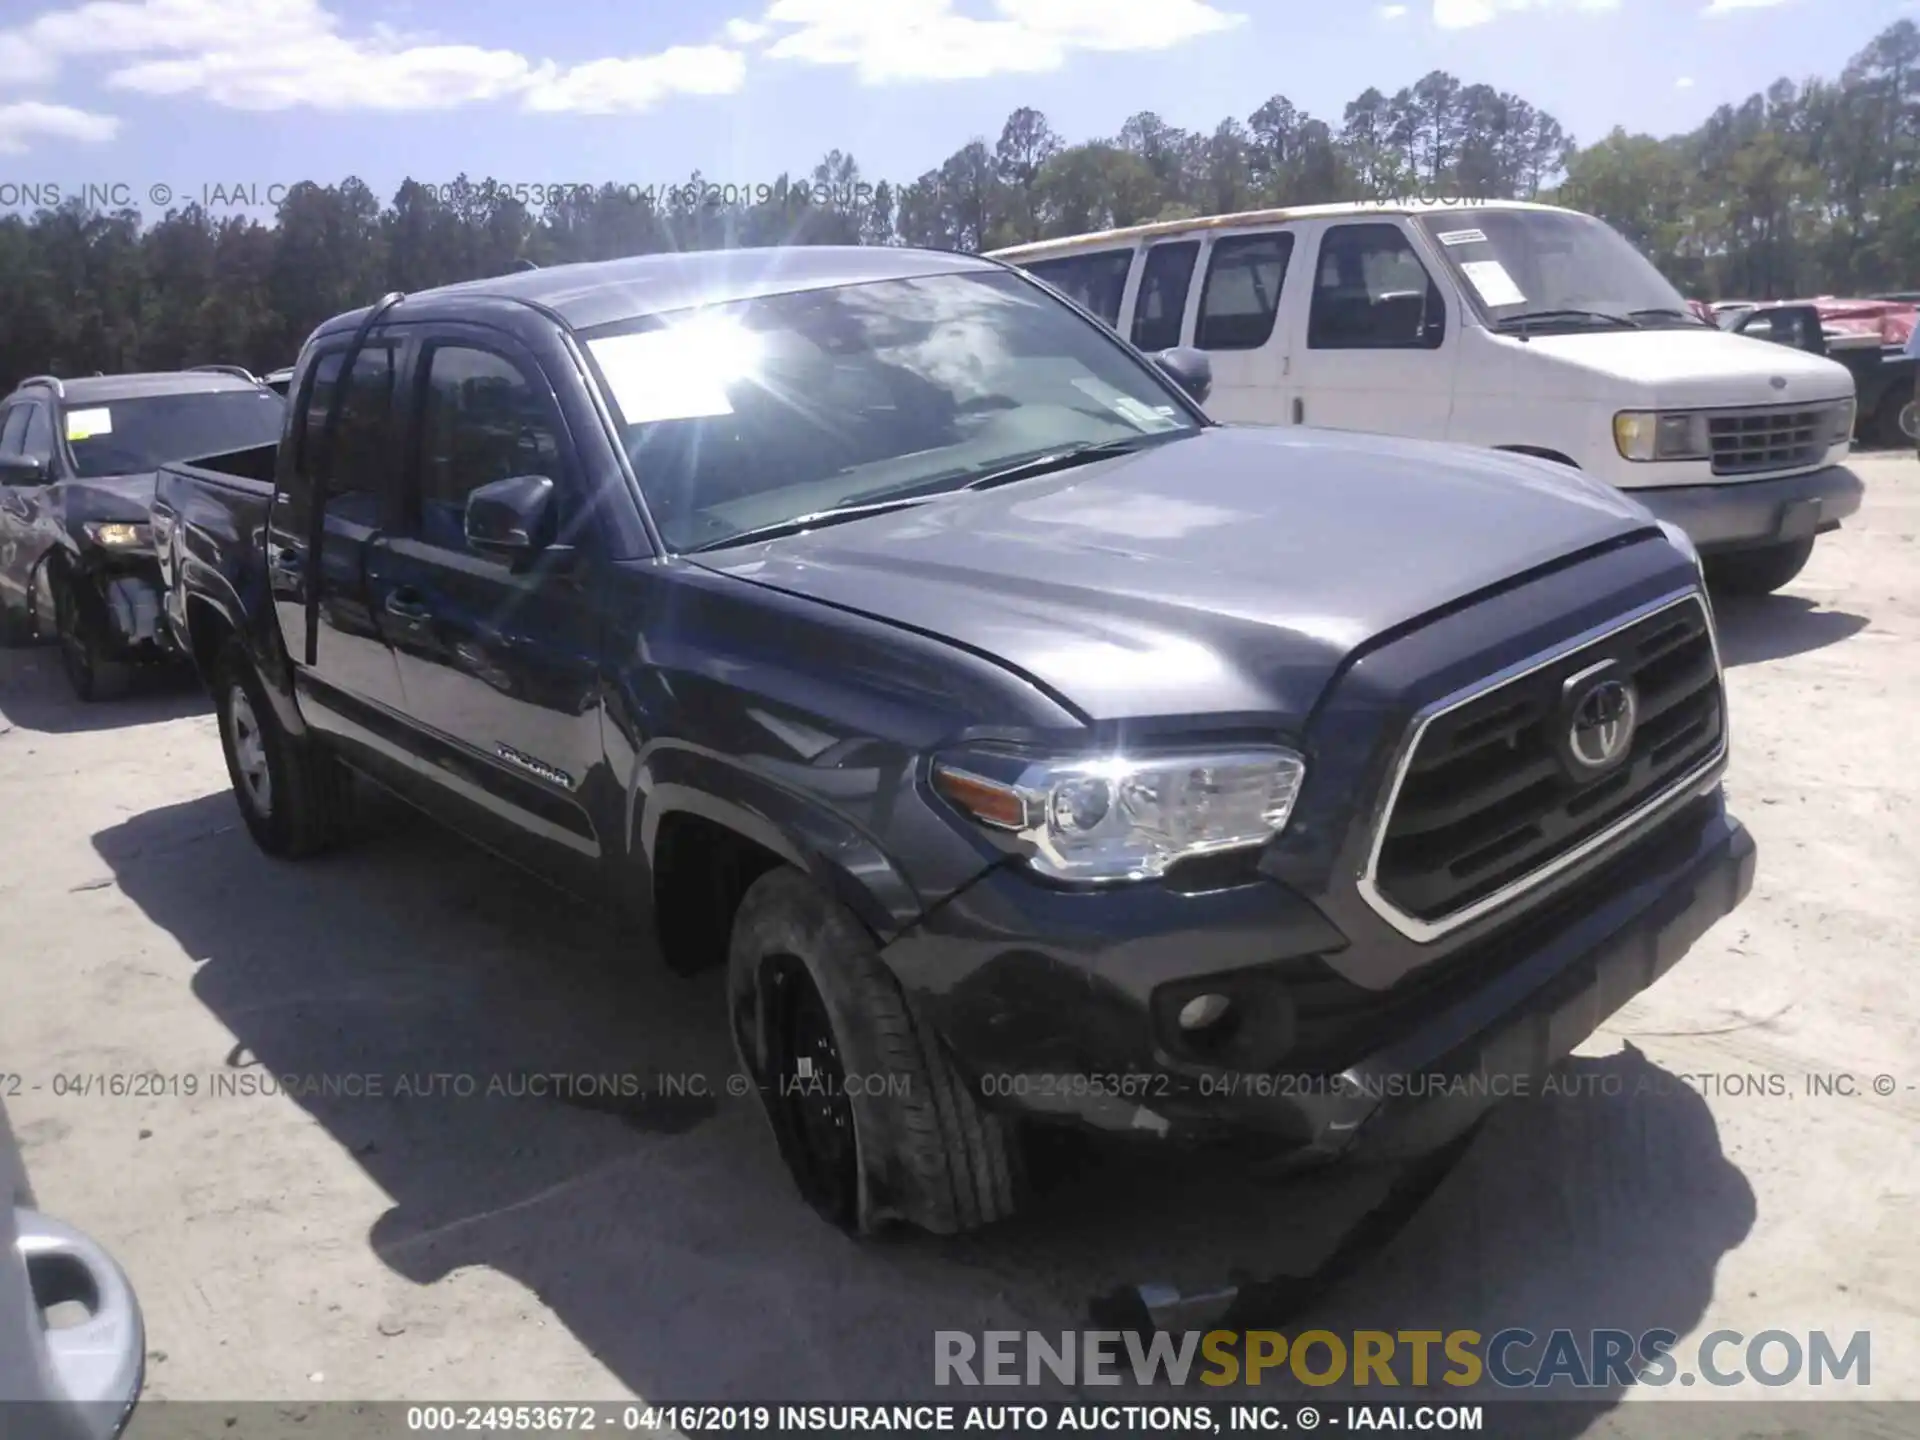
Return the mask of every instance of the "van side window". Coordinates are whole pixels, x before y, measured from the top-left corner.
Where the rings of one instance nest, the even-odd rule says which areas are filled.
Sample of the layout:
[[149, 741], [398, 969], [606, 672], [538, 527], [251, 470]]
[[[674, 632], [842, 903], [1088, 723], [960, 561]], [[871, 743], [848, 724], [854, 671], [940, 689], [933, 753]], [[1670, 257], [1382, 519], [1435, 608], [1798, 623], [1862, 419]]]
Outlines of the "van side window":
[[1132, 341], [1137, 347], [1150, 353], [1179, 345], [1190, 284], [1200, 246], [1196, 240], [1158, 244], [1147, 251], [1132, 326]]
[[[395, 403], [398, 344], [369, 344], [356, 356], [351, 379], [341, 405], [330, 468], [327, 510], [355, 524], [377, 525], [381, 519], [382, 495], [391, 486], [391, 465], [397, 430]], [[293, 496], [295, 513], [302, 514], [319, 466], [326, 461], [321, 454], [327, 411], [339, 379], [344, 348], [321, 355], [315, 362], [297, 437], [297, 483]]]
[[1372, 223], [1331, 226], [1323, 237], [1310, 310], [1307, 345], [1312, 349], [1438, 348], [1445, 335], [1445, 305], [1439, 291], [1402, 230], [1394, 224]]
[[1051, 285], [1113, 327], [1117, 327], [1124, 293], [1134, 254], [1131, 249], [1082, 254], [1033, 262], [1023, 267], [1031, 274]]
[[1294, 243], [1291, 231], [1266, 234], [1228, 237], [1214, 242], [1201, 298], [1195, 341], [1197, 347], [1208, 350], [1248, 350], [1263, 347], [1272, 335], [1277, 309]]

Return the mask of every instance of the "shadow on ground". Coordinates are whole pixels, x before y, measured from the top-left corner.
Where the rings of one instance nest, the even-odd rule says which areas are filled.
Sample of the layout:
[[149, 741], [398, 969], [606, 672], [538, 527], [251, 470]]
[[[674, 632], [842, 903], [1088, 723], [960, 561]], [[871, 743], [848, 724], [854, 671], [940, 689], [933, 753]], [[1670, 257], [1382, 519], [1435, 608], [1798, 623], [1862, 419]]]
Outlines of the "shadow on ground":
[[1843, 610], [1830, 609], [1804, 597], [1786, 594], [1757, 597], [1714, 595], [1713, 602], [1723, 664], [1732, 667], [1782, 659], [1840, 643], [1869, 626], [1869, 618]]
[[0, 734], [10, 727], [20, 731], [59, 734], [125, 729], [211, 713], [211, 703], [192, 672], [182, 667], [157, 667], [137, 672], [132, 690], [120, 699], [90, 704], [79, 703], [66, 684], [58, 649], [47, 644], [21, 648], [0, 648]]
[[[679, 979], [592, 915], [420, 820], [393, 816], [347, 853], [302, 865], [275, 864], [251, 849], [224, 792], [137, 816], [94, 837], [122, 892], [179, 942], [196, 967], [182, 979], [234, 1037], [231, 1052], [204, 1060], [285, 1077], [381, 1076], [380, 1099], [314, 1092], [280, 1102], [301, 1105], [392, 1200], [366, 1240], [392, 1270], [425, 1287], [463, 1266], [487, 1265], [520, 1281], [623, 1383], [649, 1399], [879, 1400], [931, 1395], [935, 1329], [1082, 1329], [1095, 1299], [1135, 1282], [1171, 1283], [1184, 1291], [1310, 1274], [1381, 1198], [1391, 1177], [1376, 1173], [1262, 1180], [1242, 1167], [1149, 1164], [1138, 1157], [1057, 1152], [1054, 1183], [1021, 1220], [954, 1242], [912, 1237], [860, 1246], [826, 1229], [794, 1197], [753, 1100], [731, 1098], [719, 976]], [[1705, 1314], [1718, 1261], [1752, 1226], [1755, 1203], [1699, 1095], [1634, 1052], [1569, 1062], [1566, 1078], [1589, 1094], [1517, 1102], [1499, 1113], [1425, 1205], [1330, 1294], [1294, 1291], [1295, 1314], [1242, 1313], [1235, 1324], [1367, 1328], [1689, 1329]], [[527, 1095], [537, 1077], [633, 1077], [648, 1093], [583, 1104]], [[1263, 1395], [1306, 1394], [1269, 1376]], [[1002, 1390], [944, 1398], [1020, 1399]]]

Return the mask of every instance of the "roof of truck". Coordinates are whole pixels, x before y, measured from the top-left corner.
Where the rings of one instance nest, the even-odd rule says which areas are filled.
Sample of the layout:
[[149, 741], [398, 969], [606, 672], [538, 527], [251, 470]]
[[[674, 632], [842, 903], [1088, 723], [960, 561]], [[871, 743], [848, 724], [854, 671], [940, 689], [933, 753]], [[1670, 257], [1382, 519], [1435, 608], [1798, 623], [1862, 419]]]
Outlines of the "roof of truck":
[[[781, 293], [931, 275], [996, 269], [994, 262], [959, 253], [887, 246], [793, 246], [652, 254], [518, 271], [495, 277], [462, 282], [410, 294], [392, 314], [396, 322], [435, 309], [445, 315], [449, 302], [477, 299], [515, 300], [547, 307], [574, 329], [587, 329], [649, 315]], [[365, 307], [327, 322], [322, 331], [352, 328], [366, 312]]]
[[1438, 198], [1343, 202], [1294, 207], [1266, 209], [1161, 221], [1028, 243], [987, 252], [993, 259], [1021, 261], [1169, 235], [1316, 219], [1483, 209], [1527, 210], [1577, 214], [1564, 208], [1532, 202], [1496, 199]]
[[[258, 382], [242, 379], [236, 375], [207, 371], [166, 371], [65, 378], [60, 379], [61, 400], [68, 406], [116, 402], [148, 397], [259, 389]], [[43, 384], [23, 382], [14, 394], [30, 389], [43, 392], [48, 388]]]

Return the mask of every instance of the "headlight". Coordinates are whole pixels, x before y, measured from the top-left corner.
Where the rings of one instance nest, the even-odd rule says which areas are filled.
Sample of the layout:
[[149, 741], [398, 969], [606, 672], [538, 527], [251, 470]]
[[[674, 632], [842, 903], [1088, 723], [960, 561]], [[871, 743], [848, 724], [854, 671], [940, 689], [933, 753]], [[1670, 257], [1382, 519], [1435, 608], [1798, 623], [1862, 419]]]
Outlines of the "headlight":
[[1288, 750], [1272, 749], [1130, 757], [1119, 756], [1026, 762], [997, 757], [970, 757], [965, 763], [940, 761], [932, 768], [935, 790], [978, 822], [1016, 835], [1030, 847], [1029, 862], [1037, 872], [1054, 879], [1097, 882], [1139, 880], [1161, 875], [1178, 860], [1263, 844], [1285, 827], [1304, 777], [1304, 759]]
[[1613, 426], [1617, 449], [1623, 458], [1636, 462], [1710, 459], [1711, 447], [1706, 414], [1698, 412], [1622, 412], [1615, 416]]
[[152, 534], [150, 526], [145, 524], [114, 522], [90, 522], [83, 526], [84, 531], [93, 542], [110, 549], [152, 548]]
[[1850, 397], [1835, 407], [1834, 418], [1834, 431], [1829, 442], [1831, 444], [1851, 444], [1857, 421], [1857, 398]]

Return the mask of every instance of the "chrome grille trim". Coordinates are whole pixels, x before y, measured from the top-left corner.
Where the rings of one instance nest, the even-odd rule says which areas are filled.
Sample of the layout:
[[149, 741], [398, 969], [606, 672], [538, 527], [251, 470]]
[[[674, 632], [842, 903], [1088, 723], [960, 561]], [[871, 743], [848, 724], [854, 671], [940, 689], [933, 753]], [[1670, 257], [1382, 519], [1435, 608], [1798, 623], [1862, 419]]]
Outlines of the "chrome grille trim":
[[1819, 465], [1835, 441], [1844, 402], [1825, 402], [1706, 411], [1712, 472], [1717, 475], [1758, 475]]
[[[1648, 603], [1623, 616], [1570, 639], [1434, 702], [1416, 715], [1397, 760], [1391, 785], [1373, 820], [1372, 842], [1356, 887], [1366, 905], [1402, 935], [1425, 944], [1461, 928], [1518, 899], [1550, 879], [1714, 787], [1726, 766], [1731, 736], [1723, 664], [1712, 607], [1702, 590], [1691, 586]], [[1438, 718], [1664, 611], [1688, 603], [1698, 605], [1711, 642], [1721, 710], [1719, 745], [1707, 759], [1643, 804], [1591, 836], [1492, 893], [1461, 908], [1430, 920], [1406, 913], [1393, 904], [1378, 887], [1378, 870], [1393, 813], [1426, 731]]]

